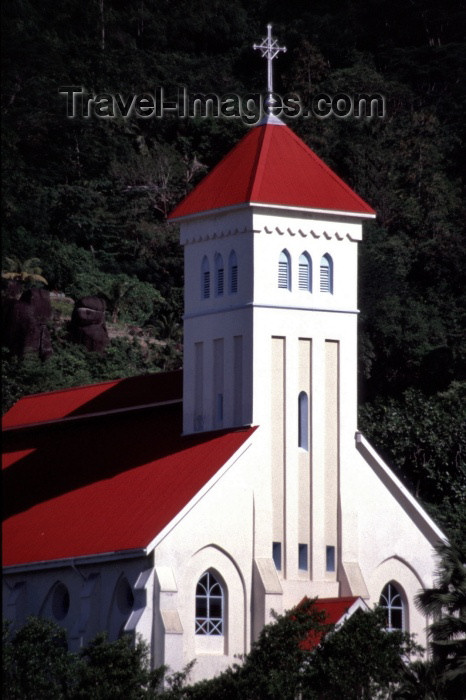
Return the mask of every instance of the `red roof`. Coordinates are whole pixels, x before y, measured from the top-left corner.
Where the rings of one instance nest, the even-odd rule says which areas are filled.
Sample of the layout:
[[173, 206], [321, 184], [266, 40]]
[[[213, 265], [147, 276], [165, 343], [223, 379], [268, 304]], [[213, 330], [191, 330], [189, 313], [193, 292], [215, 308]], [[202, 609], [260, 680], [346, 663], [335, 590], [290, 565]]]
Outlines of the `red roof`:
[[145, 375], [56, 391], [24, 397], [19, 401], [3, 416], [2, 425], [4, 430], [9, 428], [81, 415], [123, 409], [152, 403], [181, 399], [182, 395], [182, 370]]
[[[6, 416], [7, 425], [23, 423], [22, 429], [5, 431], [4, 439], [3, 492], [4, 496], [3, 563], [7, 566], [146, 548], [246, 441], [254, 429], [241, 429], [182, 436], [182, 403], [178, 402], [109, 414], [102, 409], [106, 405], [114, 407], [112, 397], [139, 407], [146, 392], [145, 381], [150, 385], [153, 376], [169, 397], [168, 380], [179, 381], [179, 373], [169, 373], [34, 396], [21, 400]], [[58, 418], [56, 423], [37, 425], [37, 417]], [[81, 419], [61, 421], [62, 416], [76, 416], [79, 411]], [[33, 420], [34, 426], [25, 425], [27, 418]], [[103, 412], [97, 415], [96, 406]]]
[[185, 217], [212, 210], [248, 203], [255, 203], [354, 213], [374, 216], [374, 210], [366, 203], [347, 185], [290, 129], [278, 120], [251, 129], [205, 178], [186, 196], [170, 215], [170, 219]]
[[[325, 618], [321, 623], [325, 625], [337, 625], [342, 623], [344, 617], [348, 614], [350, 615], [357, 609], [365, 606], [360, 597], [340, 597], [338, 598], [317, 598], [314, 603], [314, 609], [319, 612], [326, 612]], [[313, 630], [311, 630], [306, 638], [301, 642], [300, 647], [304, 650], [310, 651], [318, 645], [324, 633]]]

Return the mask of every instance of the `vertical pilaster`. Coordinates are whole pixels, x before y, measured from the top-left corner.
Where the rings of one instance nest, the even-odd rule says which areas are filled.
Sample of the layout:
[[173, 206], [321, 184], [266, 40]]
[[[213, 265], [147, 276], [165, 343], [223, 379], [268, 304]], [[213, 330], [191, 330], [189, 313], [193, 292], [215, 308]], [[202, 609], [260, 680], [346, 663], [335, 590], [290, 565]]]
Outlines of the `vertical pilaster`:
[[339, 436], [340, 432], [339, 407], [339, 342], [331, 340], [325, 340], [325, 388], [324, 411], [324, 457], [325, 491], [325, 525], [324, 530], [326, 554], [326, 578], [336, 580], [337, 547], [338, 541], [338, 498], [339, 476]]

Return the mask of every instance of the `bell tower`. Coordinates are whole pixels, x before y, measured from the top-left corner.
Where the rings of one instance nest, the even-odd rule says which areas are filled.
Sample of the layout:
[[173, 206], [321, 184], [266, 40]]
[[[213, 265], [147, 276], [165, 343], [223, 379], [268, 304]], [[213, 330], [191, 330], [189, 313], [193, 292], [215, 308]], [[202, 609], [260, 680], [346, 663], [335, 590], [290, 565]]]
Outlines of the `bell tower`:
[[[362, 219], [375, 217], [373, 210], [346, 185], [286, 126], [274, 116], [268, 114], [261, 124], [251, 129], [237, 145], [179, 205], [169, 218], [179, 221], [185, 254], [184, 379], [184, 433], [268, 422], [273, 390], [266, 375], [276, 384], [278, 367], [272, 368], [268, 360], [294, 339], [314, 339], [315, 371], [312, 375], [317, 387], [324, 377], [324, 354], [330, 353], [346, 382], [338, 384], [347, 405], [345, 414], [355, 415], [356, 397], [357, 242], [362, 238]], [[290, 369], [283, 376], [283, 383], [300, 387], [298, 342], [292, 357], [290, 346], [286, 353]], [[307, 386], [308, 412], [322, 403]], [[317, 335], [328, 342], [325, 353], [316, 347]], [[286, 396], [287, 415], [292, 409], [291, 397]], [[345, 346], [344, 361], [340, 355], [342, 342]], [[267, 345], [274, 338], [272, 356]]]
[[346, 453], [354, 448], [357, 399], [357, 246], [362, 237], [362, 220], [375, 217], [374, 211], [316, 156], [313, 151], [273, 114], [265, 115], [177, 207], [169, 218], [179, 221], [185, 262], [183, 431], [188, 433], [249, 425], [259, 425], [270, 481], [272, 548], [275, 564], [283, 578], [321, 580], [326, 595], [337, 595], [336, 568], [339, 544], [339, 472]]

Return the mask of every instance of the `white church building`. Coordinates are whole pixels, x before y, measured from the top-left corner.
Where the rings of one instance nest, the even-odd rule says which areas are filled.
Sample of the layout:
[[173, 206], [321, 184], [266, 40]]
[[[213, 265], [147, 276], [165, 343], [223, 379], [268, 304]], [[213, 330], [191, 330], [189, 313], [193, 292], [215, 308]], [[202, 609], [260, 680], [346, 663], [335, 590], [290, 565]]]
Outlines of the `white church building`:
[[248, 133], [176, 208], [170, 218], [179, 223], [185, 263], [184, 371], [150, 375], [22, 398], [4, 417], [4, 614], [17, 629], [29, 615], [49, 616], [67, 629], [70, 648], [76, 650], [105, 628], [113, 640], [123, 633], [139, 634], [149, 642], [153, 667], [166, 663], [174, 672], [195, 658], [191, 681], [215, 675], [247, 651], [274, 610], [280, 613], [297, 605], [305, 596], [328, 600], [362, 601], [371, 608], [380, 602], [387, 610], [387, 626], [416, 633], [419, 643], [426, 645], [426, 620], [413, 604], [416, 593], [433, 584], [434, 546], [444, 535], [357, 428], [357, 262], [364, 220], [374, 218], [374, 211], [342, 181], [282, 122], [270, 115]]

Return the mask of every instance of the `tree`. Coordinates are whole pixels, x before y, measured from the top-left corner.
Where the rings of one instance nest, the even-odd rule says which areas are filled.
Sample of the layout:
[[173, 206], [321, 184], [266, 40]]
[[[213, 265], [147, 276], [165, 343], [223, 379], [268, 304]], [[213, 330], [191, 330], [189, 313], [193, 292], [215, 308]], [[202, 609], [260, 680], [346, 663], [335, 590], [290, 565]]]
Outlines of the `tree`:
[[99, 635], [77, 654], [68, 651], [65, 630], [48, 620], [31, 617], [14, 635], [10, 634], [8, 623], [3, 626], [3, 697], [7, 700], [86, 700], [133, 700], [159, 698], [158, 689], [166, 671], [165, 666], [150, 671], [147, 645], [139, 638], [135, 642], [127, 635], [113, 642], [108, 641], [104, 634]]
[[68, 697], [75, 680], [75, 658], [68, 652], [65, 631], [50, 621], [30, 617], [28, 622], [10, 639], [8, 625], [4, 624], [3, 635], [3, 697], [7, 700], [60, 700]]
[[[317, 611], [313, 600], [305, 599], [300, 605], [284, 614], [275, 616], [275, 621], [265, 626], [248, 654], [244, 656], [242, 664], [236, 664], [215, 678], [166, 693], [167, 700], [250, 700], [295, 700], [299, 697], [303, 700], [369, 700], [386, 697], [398, 683], [409, 655], [420, 650], [407, 633], [386, 631], [383, 611], [365, 612], [359, 611], [352, 616], [337, 630], [325, 623], [325, 613]], [[309, 651], [306, 642], [309, 638], [323, 641], [313, 650]]]
[[48, 282], [42, 275], [42, 270], [39, 258], [32, 258], [22, 261], [16, 257], [9, 257], [5, 257], [5, 262], [8, 269], [2, 272], [2, 278], [9, 280], [16, 280], [32, 287], [36, 282], [47, 286]]
[[130, 637], [126, 635], [114, 642], [109, 642], [105, 634], [100, 634], [82, 650], [80, 660], [84, 662], [80, 668], [78, 687], [73, 695], [73, 700], [86, 700], [90, 697], [94, 700], [137, 700], [148, 697], [148, 691], [157, 687], [163, 677], [165, 668], [150, 671], [147, 645], [142, 641], [138, 639], [134, 645]]
[[466, 684], [466, 545], [464, 537], [455, 542], [440, 543], [436, 548], [440, 560], [436, 574], [436, 582], [435, 586], [420, 593], [415, 600], [419, 608], [425, 614], [433, 617], [433, 621], [429, 626], [428, 631], [431, 642], [434, 662], [444, 688], [444, 697], [450, 700], [455, 700], [461, 696]]
[[151, 318], [162, 298], [160, 294], [151, 284], [140, 281], [137, 277], [124, 274], [111, 274], [95, 270], [95, 271], [76, 274], [74, 283], [67, 288], [75, 299], [90, 295], [95, 295], [105, 298], [112, 322], [128, 322], [137, 325], [142, 325]]
[[453, 382], [447, 391], [428, 396], [419, 390], [409, 389], [397, 398], [381, 398], [371, 403], [364, 404], [359, 411], [359, 424], [361, 429], [382, 453], [412, 491], [424, 501], [435, 518], [450, 531], [465, 522], [466, 508], [466, 437], [464, 429], [466, 398], [466, 384], [462, 382]]
[[303, 675], [303, 700], [317, 698], [324, 700], [370, 700], [377, 698], [390, 697], [391, 690], [398, 682], [403, 671], [404, 665], [413, 652], [418, 652], [422, 649], [414, 643], [410, 635], [397, 630], [388, 632], [385, 628], [386, 623], [383, 610], [377, 609], [373, 611], [357, 611], [338, 629], [326, 635], [323, 641], [310, 658]]
[[402, 669], [400, 681], [393, 694], [394, 700], [441, 700], [444, 698], [443, 693], [443, 685], [437, 671], [436, 663], [428, 660], [417, 659]]

